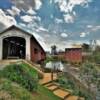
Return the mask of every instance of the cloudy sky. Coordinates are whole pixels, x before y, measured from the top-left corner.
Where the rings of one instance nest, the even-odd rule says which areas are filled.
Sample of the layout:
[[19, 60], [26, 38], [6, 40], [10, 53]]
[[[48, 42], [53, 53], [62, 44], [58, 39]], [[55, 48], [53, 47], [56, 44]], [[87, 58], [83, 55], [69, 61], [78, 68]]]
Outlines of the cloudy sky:
[[15, 25], [33, 34], [44, 48], [45, 50], [49, 50], [51, 46], [52, 45], [56, 44], [58, 48], [62, 50], [63, 49], [70, 46], [72, 44], [79, 43], [88, 42], [91, 40], [98, 40], [98, 44], [99, 43], [100, 37], [100, 0], [0, 0], [0, 31], [2, 31], [8, 27], [12, 25]]

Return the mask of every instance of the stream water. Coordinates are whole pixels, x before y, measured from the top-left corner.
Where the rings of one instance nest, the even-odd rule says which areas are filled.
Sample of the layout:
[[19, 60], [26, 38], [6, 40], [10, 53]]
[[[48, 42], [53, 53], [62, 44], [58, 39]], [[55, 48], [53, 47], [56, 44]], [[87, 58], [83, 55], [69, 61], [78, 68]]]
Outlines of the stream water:
[[58, 61], [54, 62], [50, 61], [51, 62], [46, 63], [45, 68], [47, 68], [57, 70], [63, 71], [64, 69], [64, 64], [62, 62]]

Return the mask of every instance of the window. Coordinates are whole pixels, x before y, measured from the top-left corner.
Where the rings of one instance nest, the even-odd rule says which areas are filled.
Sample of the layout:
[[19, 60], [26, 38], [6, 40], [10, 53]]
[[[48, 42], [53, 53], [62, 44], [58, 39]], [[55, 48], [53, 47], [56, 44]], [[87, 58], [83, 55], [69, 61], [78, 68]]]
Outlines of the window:
[[36, 48], [34, 48], [34, 54], [37, 54], [38, 53], [38, 49]]
[[43, 55], [43, 52], [41, 52], [41, 55]]

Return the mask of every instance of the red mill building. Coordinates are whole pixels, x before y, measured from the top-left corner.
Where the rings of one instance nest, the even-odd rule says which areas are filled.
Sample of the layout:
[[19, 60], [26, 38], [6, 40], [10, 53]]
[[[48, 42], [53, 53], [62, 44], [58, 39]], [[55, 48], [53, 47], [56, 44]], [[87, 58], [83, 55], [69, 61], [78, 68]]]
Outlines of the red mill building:
[[82, 48], [66, 48], [65, 51], [65, 59], [69, 62], [71, 62], [78, 63], [82, 61]]
[[46, 55], [45, 52], [39, 43], [32, 34], [29, 33], [13, 25], [14, 26], [12, 26], [5, 30], [1, 33], [0, 34], [0, 60], [5, 59], [13, 59], [17, 58], [30, 60], [34, 62], [38, 62], [39, 61], [44, 60]]

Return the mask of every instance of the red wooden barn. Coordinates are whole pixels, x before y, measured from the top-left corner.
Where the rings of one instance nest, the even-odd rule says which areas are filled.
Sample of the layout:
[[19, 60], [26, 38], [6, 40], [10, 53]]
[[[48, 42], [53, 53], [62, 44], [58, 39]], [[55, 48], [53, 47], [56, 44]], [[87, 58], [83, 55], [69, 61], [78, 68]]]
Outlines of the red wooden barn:
[[14, 26], [12, 26], [0, 33], [0, 60], [5, 59], [25, 59], [30, 60], [34, 62], [37, 62], [45, 59], [46, 55], [45, 51], [44, 50], [42, 47], [33, 35], [34, 34], [31, 34], [21, 29], [20, 28], [13, 25]]
[[67, 60], [69, 62], [77, 63], [82, 62], [82, 48], [66, 48], [65, 51], [65, 60]]

